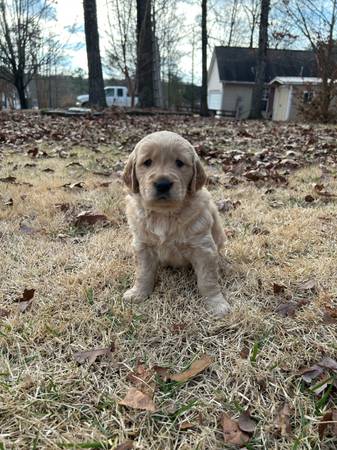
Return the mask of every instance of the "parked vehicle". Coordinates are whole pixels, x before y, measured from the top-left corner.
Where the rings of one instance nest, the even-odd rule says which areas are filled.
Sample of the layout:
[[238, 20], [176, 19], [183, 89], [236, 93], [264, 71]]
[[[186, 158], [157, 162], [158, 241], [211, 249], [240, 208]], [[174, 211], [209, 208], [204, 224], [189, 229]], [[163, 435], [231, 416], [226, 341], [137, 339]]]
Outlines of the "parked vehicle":
[[[108, 86], [103, 89], [105, 90], [107, 106], [112, 106], [131, 107], [131, 98], [128, 94], [127, 88], [123, 86]], [[89, 106], [89, 95], [80, 95], [77, 98], [76, 106], [86, 107]], [[135, 106], [137, 103], [137, 97], [135, 97]]]

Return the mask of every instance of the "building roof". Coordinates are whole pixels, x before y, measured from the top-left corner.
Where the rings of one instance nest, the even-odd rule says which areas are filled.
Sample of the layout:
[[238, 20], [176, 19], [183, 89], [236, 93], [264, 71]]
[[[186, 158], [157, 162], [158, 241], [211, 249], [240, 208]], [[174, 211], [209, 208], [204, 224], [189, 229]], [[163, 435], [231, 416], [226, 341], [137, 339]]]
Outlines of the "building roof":
[[[315, 77], [317, 74], [317, 67], [314, 53], [310, 51], [299, 50], [267, 49], [266, 83], [278, 76], [283, 77], [287, 76], [302, 77]], [[220, 81], [229, 82], [253, 83], [255, 79], [255, 69], [257, 53], [257, 49], [251, 48], [215, 46], [215, 55], [218, 64]]]
[[272, 80], [271, 80], [269, 84], [273, 84], [275, 83], [283, 85], [295, 85], [316, 84], [320, 84], [322, 81], [322, 79], [317, 77], [276, 77]]

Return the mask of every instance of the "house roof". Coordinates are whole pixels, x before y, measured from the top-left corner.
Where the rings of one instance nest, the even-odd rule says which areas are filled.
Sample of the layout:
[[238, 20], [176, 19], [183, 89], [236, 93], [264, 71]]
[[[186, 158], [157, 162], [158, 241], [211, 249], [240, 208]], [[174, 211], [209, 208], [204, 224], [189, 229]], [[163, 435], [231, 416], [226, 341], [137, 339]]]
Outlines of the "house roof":
[[[266, 83], [277, 77], [293, 76], [314, 77], [317, 75], [317, 67], [315, 57], [313, 51], [295, 50], [267, 49]], [[224, 82], [232, 82], [253, 83], [255, 79], [255, 69], [257, 53], [257, 49], [251, 48], [215, 46], [215, 55], [218, 64], [220, 80]]]
[[296, 85], [315, 84], [320, 84], [322, 81], [322, 79], [317, 77], [275, 77], [274, 79], [270, 81], [270, 85], [275, 83], [283, 85]]

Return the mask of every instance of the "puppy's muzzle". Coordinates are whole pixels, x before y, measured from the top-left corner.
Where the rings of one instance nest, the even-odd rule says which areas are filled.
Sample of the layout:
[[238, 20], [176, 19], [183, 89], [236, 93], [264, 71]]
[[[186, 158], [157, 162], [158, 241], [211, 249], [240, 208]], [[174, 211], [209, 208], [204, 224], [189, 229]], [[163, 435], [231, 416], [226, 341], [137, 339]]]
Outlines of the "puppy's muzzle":
[[164, 199], [169, 198], [170, 194], [170, 190], [173, 184], [169, 179], [166, 178], [162, 178], [154, 182], [154, 186], [156, 194], [157, 199]]

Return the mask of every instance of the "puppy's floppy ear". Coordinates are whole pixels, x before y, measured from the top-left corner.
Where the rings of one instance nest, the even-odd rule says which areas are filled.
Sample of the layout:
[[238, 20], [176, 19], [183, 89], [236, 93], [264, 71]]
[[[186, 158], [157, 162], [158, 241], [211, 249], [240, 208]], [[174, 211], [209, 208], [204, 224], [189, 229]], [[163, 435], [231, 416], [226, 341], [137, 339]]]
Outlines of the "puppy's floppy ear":
[[127, 163], [124, 169], [123, 178], [124, 182], [133, 193], [139, 193], [139, 184], [136, 175], [136, 168], [135, 170], [136, 162], [136, 158], [135, 151], [133, 151], [130, 155], [128, 159]]
[[198, 190], [199, 190], [205, 185], [207, 178], [207, 176], [201, 163], [198, 157], [196, 157], [194, 161], [193, 170], [193, 176], [190, 185], [190, 190], [193, 194], [194, 193]]

